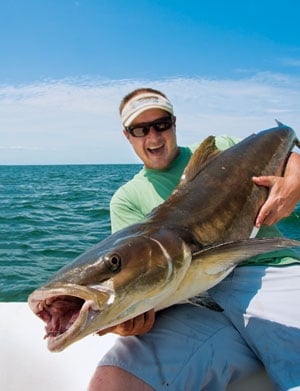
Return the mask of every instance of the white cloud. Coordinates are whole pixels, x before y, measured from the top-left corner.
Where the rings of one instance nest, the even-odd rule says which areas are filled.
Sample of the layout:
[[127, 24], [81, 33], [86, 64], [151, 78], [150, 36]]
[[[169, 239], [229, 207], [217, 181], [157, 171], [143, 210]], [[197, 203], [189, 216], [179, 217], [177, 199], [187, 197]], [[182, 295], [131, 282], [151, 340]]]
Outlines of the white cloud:
[[164, 91], [171, 99], [176, 110], [178, 139], [181, 144], [187, 144], [199, 141], [208, 134], [228, 134], [243, 137], [255, 131], [275, 126], [275, 118], [297, 129], [300, 116], [300, 79], [281, 74], [261, 73], [248, 78], [236, 80], [217, 80], [197, 78], [180, 78], [157, 80], [106, 80], [85, 78], [43, 81], [28, 85], [0, 85], [0, 164], [10, 164], [111, 163], [138, 162], [122, 134], [118, 114], [119, 100], [132, 89], [143, 86], [150, 86]]

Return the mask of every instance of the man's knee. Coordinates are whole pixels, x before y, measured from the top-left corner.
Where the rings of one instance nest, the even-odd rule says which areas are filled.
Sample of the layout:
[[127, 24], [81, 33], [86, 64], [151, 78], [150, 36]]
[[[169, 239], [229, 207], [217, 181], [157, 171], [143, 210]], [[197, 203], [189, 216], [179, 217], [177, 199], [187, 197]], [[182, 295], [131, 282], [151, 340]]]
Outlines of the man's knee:
[[88, 391], [117, 391], [128, 388], [132, 391], [153, 391], [153, 388], [148, 385], [141, 380], [130, 373], [118, 367], [112, 366], [99, 366], [95, 371], [93, 376], [90, 382], [88, 387]]

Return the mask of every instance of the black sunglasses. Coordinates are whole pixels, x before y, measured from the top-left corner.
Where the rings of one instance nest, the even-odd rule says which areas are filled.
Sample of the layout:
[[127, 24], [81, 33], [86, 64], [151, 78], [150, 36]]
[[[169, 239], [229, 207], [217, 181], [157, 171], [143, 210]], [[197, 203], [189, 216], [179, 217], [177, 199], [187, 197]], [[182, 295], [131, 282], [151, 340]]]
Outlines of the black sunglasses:
[[173, 126], [175, 122], [175, 118], [172, 116], [168, 116], [166, 117], [160, 118], [151, 122], [143, 123], [138, 124], [125, 127], [125, 130], [130, 133], [133, 137], [142, 137], [147, 136], [149, 132], [151, 127], [153, 127], [157, 132], [161, 132], [165, 131], [169, 129]]

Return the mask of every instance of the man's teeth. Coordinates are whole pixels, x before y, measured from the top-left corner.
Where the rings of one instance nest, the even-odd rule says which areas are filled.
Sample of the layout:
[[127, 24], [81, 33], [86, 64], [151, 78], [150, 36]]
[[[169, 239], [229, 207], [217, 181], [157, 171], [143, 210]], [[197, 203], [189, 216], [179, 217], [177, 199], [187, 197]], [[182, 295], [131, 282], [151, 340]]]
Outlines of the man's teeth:
[[153, 147], [151, 147], [147, 148], [151, 151], [154, 151], [159, 149], [163, 147], [163, 145], [159, 145], [161, 146]]

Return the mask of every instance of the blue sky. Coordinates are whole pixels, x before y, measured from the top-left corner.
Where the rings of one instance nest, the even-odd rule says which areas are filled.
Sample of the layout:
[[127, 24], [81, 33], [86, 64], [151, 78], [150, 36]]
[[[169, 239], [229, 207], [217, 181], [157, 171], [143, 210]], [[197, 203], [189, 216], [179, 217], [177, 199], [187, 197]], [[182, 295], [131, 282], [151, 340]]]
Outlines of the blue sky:
[[0, 4], [0, 164], [123, 163], [136, 163], [137, 159], [122, 134], [118, 114], [118, 105], [121, 97], [134, 88], [144, 86], [159, 88], [169, 95], [176, 109], [178, 140], [182, 145], [199, 141], [209, 134], [230, 134], [242, 137], [256, 131], [274, 126], [274, 117], [293, 127], [298, 132], [300, 115], [300, 4], [299, 0], [271, 1], [243, 1], [161, 0], [3, 0]]

